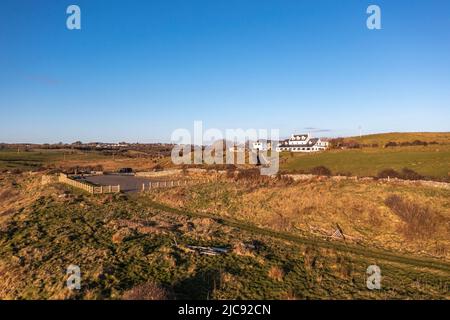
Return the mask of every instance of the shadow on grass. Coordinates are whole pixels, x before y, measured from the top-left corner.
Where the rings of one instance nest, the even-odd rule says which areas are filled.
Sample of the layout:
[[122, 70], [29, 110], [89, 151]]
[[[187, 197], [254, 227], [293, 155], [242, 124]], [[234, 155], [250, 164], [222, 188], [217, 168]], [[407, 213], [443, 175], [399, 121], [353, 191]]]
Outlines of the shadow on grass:
[[203, 300], [212, 299], [214, 290], [219, 286], [220, 282], [220, 273], [218, 270], [210, 269], [196, 272], [192, 277], [190, 277], [185, 279], [175, 284], [174, 289], [177, 299], [186, 299]]

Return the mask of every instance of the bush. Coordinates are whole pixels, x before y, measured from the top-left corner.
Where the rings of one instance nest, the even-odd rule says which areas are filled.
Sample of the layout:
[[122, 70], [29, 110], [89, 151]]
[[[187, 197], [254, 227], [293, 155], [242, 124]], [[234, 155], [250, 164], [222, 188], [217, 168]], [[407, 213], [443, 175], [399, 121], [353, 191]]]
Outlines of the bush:
[[339, 148], [347, 148], [351, 149], [358, 148], [362, 148], [360, 147], [364, 146], [357, 142], [359, 141], [353, 140], [345, 141], [344, 138], [337, 138], [329, 140], [329, 144], [330, 148], [334, 149]]
[[153, 282], [148, 282], [137, 286], [127, 291], [123, 294], [122, 299], [127, 300], [168, 300], [173, 299], [172, 294], [169, 290]]
[[407, 180], [420, 180], [424, 179], [424, 177], [416, 172], [412, 170], [407, 168], [403, 168], [401, 175], [401, 178]]
[[324, 166], [317, 166], [319, 167], [315, 167], [310, 170], [310, 173], [314, 175], [327, 176], [331, 176], [332, 173], [331, 170]]
[[239, 170], [236, 176], [236, 179], [239, 180], [258, 180], [262, 178], [260, 171], [261, 170], [254, 168], [256, 169], [247, 169]]
[[361, 148], [361, 145], [356, 141], [352, 140], [344, 144], [344, 147], [346, 147], [350, 149], [357, 149]]
[[391, 195], [385, 200], [385, 204], [406, 224], [401, 229], [407, 238], [415, 238], [413, 237], [425, 238], [435, 232], [440, 221], [440, 216], [434, 212], [428, 207], [420, 205], [404, 199], [397, 195]]
[[420, 145], [427, 146], [428, 144], [427, 142], [419, 140], [416, 140], [414, 141], [410, 144], [416, 146]]
[[393, 169], [385, 169], [378, 173], [377, 177], [381, 179], [392, 178], [400, 178], [400, 173], [399, 173]]
[[391, 178], [395, 178], [407, 180], [421, 180], [425, 177], [412, 170], [404, 167], [400, 173], [396, 171], [393, 169], [385, 169], [378, 173], [377, 177], [381, 179]]
[[389, 142], [384, 145], [385, 148], [390, 147], [396, 147], [398, 144], [395, 142]]
[[334, 138], [329, 141], [329, 144], [330, 148], [334, 149], [337, 148], [341, 148], [344, 144], [344, 139], [342, 138]]
[[386, 145], [385, 143], [385, 147], [406, 146], [426, 146], [429, 144], [436, 144], [436, 142], [427, 143], [427, 142], [419, 140], [415, 140], [411, 142], [406, 141], [397, 143], [398, 142], [388, 142]]

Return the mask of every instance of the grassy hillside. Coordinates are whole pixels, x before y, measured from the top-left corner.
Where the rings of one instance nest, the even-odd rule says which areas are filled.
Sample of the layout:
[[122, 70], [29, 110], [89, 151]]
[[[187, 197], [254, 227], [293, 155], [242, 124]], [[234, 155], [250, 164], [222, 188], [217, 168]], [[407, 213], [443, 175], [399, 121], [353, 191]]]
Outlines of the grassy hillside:
[[23, 151], [17, 152], [17, 150], [0, 150], [0, 170], [9, 170], [13, 169], [32, 170], [44, 166], [56, 165], [60, 163], [71, 161], [84, 162], [87, 158], [93, 161], [96, 161], [107, 158], [98, 152], [85, 153], [80, 151], [66, 150], [42, 150]]
[[[87, 152], [68, 150], [50, 150], [38, 149], [29, 151], [5, 150], [0, 150], [0, 170], [10, 170], [17, 169], [26, 171], [35, 170], [42, 167], [51, 168], [66, 168], [78, 166], [89, 166], [102, 165], [105, 170], [116, 170], [122, 167], [130, 167], [138, 169], [149, 169], [159, 163], [167, 167], [171, 165], [170, 158], [158, 159], [160, 158], [144, 157], [143, 154], [135, 151], [126, 153], [135, 157], [129, 157], [126, 155], [106, 155], [97, 151], [91, 151]], [[142, 157], [137, 157], [137, 155], [143, 155]]]
[[375, 176], [382, 170], [391, 168], [397, 170], [408, 168], [413, 170], [424, 176], [443, 178], [449, 177], [450, 171], [450, 145], [431, 145], [423, 147], [419, 146], [413, 147], [373, 148], [338, 150], [329, 150], [324, 152], [307, 154], [303, 153], [281, 153], [280, 157], [280, 166], [281, 170], [292, 171], [300, 170], [307, 171], [317, 166], [326, 166], [335, 174], [348, 174], [360, 176]]
[[[450, 261], [450, 231], [448, 223], [450, 222], [450, 190], [436, 188], [412, 186], [371, 181], [357, 182], [350, 180], [336, 181], [330, 180], [307, 182], [276, 182], [262, 178], [252, 181], [225, 179], [198, 185], [194, 188], [187, 188], [153, 191], [152, 196], [157, 201], [173, 207], [181, 207], [196, 212], [207, 212], [223, 217], [249, 222], [258, 226], [299, 235], [310, 235], [314, 233], [332, 233], [338, 225], [349, 235], [355, 238], [360, 243], [395, 251], [415, 254], [422, 253], [432, 256], [444, 257]], [[393, 196], [401, 198], [407, 205], [398, 210], [387, 202]], [[427, 217], [425, 222], [414, 221], [405, 221], [403, 211], [408, 215]], [[412, 230], [417, 227], [416, 222], [420, 225], [419, 230]]]
[[390, 133], [386, 133], [365, 135], [361, 137], [358, 136], [346, 138], [346, 140], [355, 140], [362, 144], [378, 144], [382, 146], [389, 142], [395, 142], [399, 143], [404, 142], [411, 142], [417, 140], [428, 142], [434, 142], [446, 144], [450, 144], [450, 132], [417, 132], [405, 133], [394, 132]]
[[[291, 299], [332, 298], [341, 299], [364, 298], [370, 299], [409, 298], [448, 298], [448, 283], [450, 268], [448, 261], [433, 253], [433, 259], [423, 254], [406, 257], [395, 252], [363, 245], [323, 240], [319, 237], [290, 228], [290, 224], [279, 223], [278, 214], [291, 220], [297, 216], [308, 216], [312, 224], [319, 225], [320, 216], [312, 218], [325, 207], [314, 206], [315, 196], [299, 208], [298, 214], [290, 211], [291, 205], [280, 206], [276, 201], [277, 195], [294, 202], [294, 198], [288, 195], [309, 188], [322, 194], [329, 186], [303, 185], [264, 185], [242, 181], [236, 196], [229, 187], [210, 183], [189, 189], [175, 188], [160, 193], [128, 198], [124, 196], [90, 196], [59, 185], [40, 187], [38, 175], [0, 175], [1, 192], [0, 197], [0, 299], [60, 299], [68, 298], [91, 299], [118, 299], [137, 295], [139, 286], [157, 286], [160, 297], [203, 299]], [[419, 196], [429, 204], [434, 203], [436, 210], [448, 207], [448, 195], [430, 190], [416, 191], [404, 190], [407, 196]], [[366, 267], [374, 263], [382, 267], [382, 290], [367, 290], [365, 280]], [[71, 291], [66, 288], [65, 270], [69, 264], [79, 264], [82, 274], [81, 291]], [[186, 245], [216, 246], [229, 248], [231, 252], [216, 256], [207, 256], [188, 251]], [[345, 214], [352, 214], [351, 218], [365, 220], [364, 202], [359, 209], [355, 204], [348, 210], [336, 213], [346, 231]], [[401, 225], [383, 208], [381, 227], [373, 230], [373, 236], [390, 222], [393, 228]], [[368, 198], [369, 190], [354, 190], [351, 184], [340, 188]], [[441, 230], [437, 229], [430, 239], [440, 241]], [[269, 206], [278, 206], [277, 210], [264, 207], [261, 197], [267, 199]], [[234, 199], [245, 206], [233, 209]], [[323, 224], [333, 214], [323, 215]], [[367, 224], [365, 232], [370, 234], [370, 224]], [[439, 211], [440, 216], [447, 217], [447, 213]], [[271, 221], [267, 213], [276, 217]], [[347, 200], [342, 200], [343, 211]], [[325, 205], [332, 205], [329, 198]], [[176, 202], [184, 201], [183, 207]], [[153, 200], [164, 201], [164, 205]]]

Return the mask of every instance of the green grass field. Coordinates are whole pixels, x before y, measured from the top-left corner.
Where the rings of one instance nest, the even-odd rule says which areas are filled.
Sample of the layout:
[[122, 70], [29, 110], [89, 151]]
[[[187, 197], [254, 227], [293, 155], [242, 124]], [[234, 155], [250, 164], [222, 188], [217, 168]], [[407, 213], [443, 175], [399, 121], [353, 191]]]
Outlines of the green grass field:
[[[389, 133], [369, 135], [346, 139], [350, 140], [354, 139], [363, 144], [379, 144], [380, 148], [370, 148], [339, 150], [331, 150], [324, 152], [311, 154], [295, 153], [281, 153], [280, 169], [287, 172], [306, 171], [318, 166], [326, 166], [335, 174], [348, 174], [360, 176], [375, 176], [384, 169], [402, 170], [404, 168], [409, 168], [424, 176], [436, 178], [448, 178], [450, 173], [450, 133]], [[103, 161], [109, 161], [114, 158], [95, 151], [85, 152], [70, 150], [57, 150], [37, 149], [26, 152], [8, 149], [0, 151], [0, 170], [10, 170], [14, 169], [31, 170], [44, 166], [60, 165], [65, 161], [74, 165], [88, 162], [93, 163]], [[418, 140], [429, 142], [434, 141], [440, 143], [436, 145], [382, 148], [384, 144], [390, 141], [397, 142], [411, 141]], [[165, 158], [165, 166], [171, 166], [170, 158]], [[132, 162], [129, 166], [139, 166], [139, 162]]]
[[450, 132], [417, 132], [405, 133], [393, 132], [391, 133], [384, 133], [376, 134], [364, 135], [360, 137], [349, 137], [344, 139], [348, 141], [354, 140], [362, 144], [366, 144], [370, 145], [376, 143], [382, 146], [389, 142], [395, 142], [399, 143], [404, 142], [412, 142], [416, 140], [424, 141], [429, 143], [430, 142], [444, 143], [445, 144], [450, 143]]
[[10, 170], [14, 169], [27, 170], [33, 170], [39, 167], [57, 163], [65, 160], [69, 161], [84, 160], [96, 160], [107, 159], [107, 157], [98, 152], [84, 152], [69, 150], [54, 150], [40, 149], [29, 151], [23, 151], [17, 152], [17, 150], [10, 150], [0, 150], [0, 170]]
[[424, 176], [441, 178], [450, 176], [450, 145], [430, 145], [425, 147], [420, 146], [410, 147], [378, 148], [349, 149], [345, 150], [331, 150], [319, 153], [312, 154], [294, 153], [282, 153], [280, 157], [280, 169], [290, 172], [303, 170], [305, 171], [318, 166], [325, 166], [331, 170], [333, 174], [349, 174], [360, 176], [375, 176], [384, 169], [391, 168], [397, 170], [408, 168], [413, 170]]

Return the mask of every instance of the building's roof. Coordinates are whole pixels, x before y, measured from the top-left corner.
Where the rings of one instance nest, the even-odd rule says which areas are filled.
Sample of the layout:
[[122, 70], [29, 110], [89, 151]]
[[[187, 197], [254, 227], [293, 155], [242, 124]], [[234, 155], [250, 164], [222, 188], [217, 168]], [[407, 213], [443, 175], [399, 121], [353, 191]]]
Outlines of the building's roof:
[[319, 138], [312, 138], [309, 140], [308, 141], [306, 145], [309, 146], [315, 145], [319, 140]]
[[306, 140], [308, 138], [308, 134], [293, 134], [293, 138], [296, 139], [300, 138], [302, 140]]
[[287, 140], [282, 141], [279, 147], [311, 147], [315, 145], [316, 145], [319, 140], [319, 138], [312, 138], [308, 140], [307, 139], [307, 143], [303, 145], [289, 145], [289, 139]]

